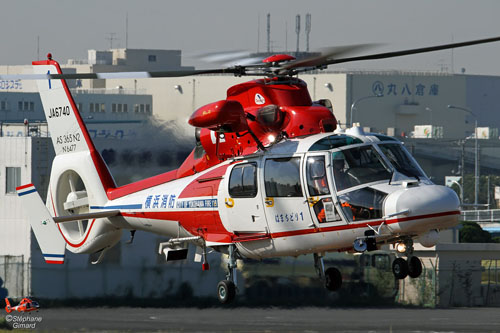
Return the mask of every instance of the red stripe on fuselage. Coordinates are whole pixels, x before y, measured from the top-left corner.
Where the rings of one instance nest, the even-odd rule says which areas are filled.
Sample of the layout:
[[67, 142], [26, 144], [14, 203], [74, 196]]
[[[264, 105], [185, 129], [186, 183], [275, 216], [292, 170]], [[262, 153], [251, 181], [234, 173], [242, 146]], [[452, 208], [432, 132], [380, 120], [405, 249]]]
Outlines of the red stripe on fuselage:
[[171, 212], [140, 212], [134, 213], [122, 212], [121, 216], [128, 217], [142, 218], [156, 220], [167, 220], [180, 222], [181, 226], [194, 236], [202, 236], [205, 240], [213, 242], [231, 243], [233, 234], [226, 230], [222, 224], [218, 211], [173, 211]]
[[107, 190], [107, 195], [110, 200], [113, 200], [127, 195], [133, 193], [146, 189], [169, 182], [176, 179], [177, 170], [173, 170], [168, 172], [126, 185], [116, 188], [112, 188]]
[[[217, 211], [193, 211], [181, 212], [177, 211], [175, 212], [149, 212], [127, 213], [122, 213], [122, 216], [142, 218], [157, 220], [166, 220], [179, 221], [182, 227], [195, 236], [201, 236], [207, 241], [228, 243], [233, 242], [242, 242], [255, 240], [260, 235], [264, 236], [265, 234], [254, 234], [246, 240], [242, 235], [237, 235], [226, 230], [223, 226]], [[353, 223], [337, 226], [314, 228], [277, 232], [269, 234], [270, 238], [278, 238], [303, 235], [325, 232], [331, 232], [343, 230], [347, 230], [379, 226], [383, 223], [388, 224], [392, 224], [409, 221], [455, 215], [460, 215], [459, 211], [446, 212], [385, 220], [378, 220], [374, 221]], [[213, 219], [214, 223], [206, 223], [211, 216]], [[204, 225], [199, 221], [203, 221]]]
[[185, 189], [180, 193], [179, 198], [197, 197], [208, 196], [214, 196], [218, 191], [221, 180], [226, 171], [229, 166], [230, 165], [226, 164], [215, 169], [197, 178], [187, 185]]

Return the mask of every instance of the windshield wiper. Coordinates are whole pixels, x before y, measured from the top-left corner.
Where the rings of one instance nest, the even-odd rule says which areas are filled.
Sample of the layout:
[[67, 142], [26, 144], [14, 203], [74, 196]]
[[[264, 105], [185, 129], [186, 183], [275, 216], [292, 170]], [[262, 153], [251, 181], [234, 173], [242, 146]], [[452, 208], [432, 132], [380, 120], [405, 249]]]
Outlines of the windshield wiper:
[[401, 171], [399, 171], [407, 176], [416, 178], [418, 182], [420, 182], [420, 178], [417, 173], [410, 169], [405, 168], [401, 168]]

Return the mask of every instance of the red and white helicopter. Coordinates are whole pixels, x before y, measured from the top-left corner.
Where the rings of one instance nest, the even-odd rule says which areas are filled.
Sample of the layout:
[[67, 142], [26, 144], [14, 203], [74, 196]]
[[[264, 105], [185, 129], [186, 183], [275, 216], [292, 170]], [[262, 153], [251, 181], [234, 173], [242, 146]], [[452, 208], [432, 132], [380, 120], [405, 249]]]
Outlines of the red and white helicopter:
[[12, 306], [11, 305], [8, 298], [5, 298], [5, 301], [6, 305], [5, 309], [7, 313], [10, 313], [14, 311], [26, 313], [34, 311], [38, 311], [40, 307], [38, 302], [35, 301], [30, 298], [32, 297], [26, 297], [22, 299], [18, 305]]
[[[64, 262], [65, 251], [87, 254], [100, 253], [98, 263], [107, 250], [119, 242], [123, 230], [152, 232], [170, 238], [158, 248], [170, 260], [186, 259], [188, 242], [197, 246], [196, 260], [202, 261], [202, 269], [209, 269], [206, 259], [207, 247], [229, 255], [227, 278], [217, 285], [217, 296], [222, 303], [232, 302], [236, 293], [236, 264], [238, 258], [262, 258], [313, 254], [316, 270], [328, 290], [337, 290], [342, 284], [341, 273], [334, 266], [325, 270], [322, 257], [326, 251], [372, 251], [382, 244], [400, 244], [399, 248], [408, 259], [398, 258], [392, 264], [396, 278], [418, 277], [422, 270], [421, 262], [413, 253], [413, 239], [431, 247], [436, 243], [439, 231], [457, 225], [459, 215], [459, 199], [451, 189], [433, 184], [401, 143], [390, 136], [364, 132], [358, 127], [339, 129], [329, 100], [312, 101], [305, 83], [296, 76], [300, 72], [324, 68], [335, 63], [386, 58], [499, 41], [494, 38], [410, 50], [342, 58], [348, 48], [300, 61], [288, 55], [272, 55], [259, 65], [229, 67], [224, 69], [162, 72], [63, 74], [57, 62], [49, 55], [47, 60], [33, 62], [34, 74], [15, 78], [36, 79], [56, 154], [52, 166], [46, 206], [31, 183], [17, 188], [19, 198], [23, 201], [34, 232], [46, 262], [60, 264]], [[117, 187], [104, 161], [91, 140], [64, 79], [91, 79], [183, 76], [231, 72], [236, 75], [262, 74], [265, 78], [236, 85], [228, 89], [226, 99], [202, 107], [194, 112], [188, 123], [196, 127], [196, 147], [178, 169], [127, 185]]]

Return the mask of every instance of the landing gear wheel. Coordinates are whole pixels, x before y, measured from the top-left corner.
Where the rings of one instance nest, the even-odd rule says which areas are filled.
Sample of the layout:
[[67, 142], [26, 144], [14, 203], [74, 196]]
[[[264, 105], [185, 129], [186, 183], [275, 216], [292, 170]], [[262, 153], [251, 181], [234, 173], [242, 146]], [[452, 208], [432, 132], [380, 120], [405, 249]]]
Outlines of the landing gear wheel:
[[406, 260], [402, 258], [396, 258], [393, 263], [392, 266], [393, 273], [396, 279], [403, 279], [407, 277], [409, 268], [408, 269], [408, 264]]
[[224, 280], [219, 282], [217, 286], [217, 295], [220, 302], [224, 304], [228, 304], [234, 300], [236, 294], [236, 290], [235, 285], [232, 281], [226, 280]]
[[416, 278], [420, 276], [422, 272], [422, 266], [421, 262], [418, 257], [414, 256], [413, 256], [408, 259], [408, 275], [412, 278]]
[[342, 284], [342, 276], [339, 270], [333, 267], [329, 267], [325, 272], [325, 286], [328, 290], [333, 291], [339, 290]]

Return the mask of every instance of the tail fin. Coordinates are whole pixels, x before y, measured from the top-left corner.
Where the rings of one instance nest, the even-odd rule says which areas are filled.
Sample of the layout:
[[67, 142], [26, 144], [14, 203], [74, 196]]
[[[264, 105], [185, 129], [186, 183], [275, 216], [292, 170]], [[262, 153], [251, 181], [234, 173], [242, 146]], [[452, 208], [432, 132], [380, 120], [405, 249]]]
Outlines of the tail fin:
[[21, 186], [16, 189], [19, 196], [28, 215], [31, 225], [33, 231], [40, 247], [45, 260], [47, 263], [56, 264], [63, 264], [66, 245], [66, 243], [56, 225], [53, 219], [32, 183], [27, 185]]
[[[116, 187], [113, 179], [104, 161], [95, 147], [73, 99], [65, 80], [36, 80], [48, 125], [56, 155], [61, 156], [77, 153], [89, 153], [93, 167], [97, 172], [104, 191]], [[58, 63], [50, 58], [48, 60], [32, 62], [35, 74], [61, 74], [62, 72]]]
[[5, 309], [7, 313], [11, 313], [12, 311], [10, 303], [8, 299], [9, 298], [5, 298], [5, 301], [6, 305]]

